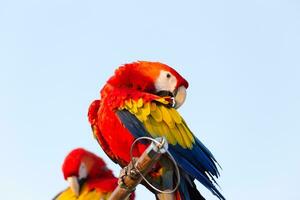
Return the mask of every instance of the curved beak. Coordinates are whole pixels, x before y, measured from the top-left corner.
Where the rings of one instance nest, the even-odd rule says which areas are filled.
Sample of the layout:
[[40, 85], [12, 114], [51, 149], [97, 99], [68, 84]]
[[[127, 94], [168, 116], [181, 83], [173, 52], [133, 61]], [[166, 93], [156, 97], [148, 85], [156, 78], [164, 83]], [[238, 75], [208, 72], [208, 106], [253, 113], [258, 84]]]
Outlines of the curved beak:
[[175, 93], [174, 97], [175, 103], [174, 108], [177, 109], [185, 102], [187, 91], [186, 93], [186, 88], [184, 86], [180, 86]]
[[77, 177], [75, 176], [70, 176], [72, 177], [68, 177], [67, 180], [69, 184], [70, 189], [71, 189], [76, 196], [77, 197], [79, 196], [80, 188], [79, 182]]

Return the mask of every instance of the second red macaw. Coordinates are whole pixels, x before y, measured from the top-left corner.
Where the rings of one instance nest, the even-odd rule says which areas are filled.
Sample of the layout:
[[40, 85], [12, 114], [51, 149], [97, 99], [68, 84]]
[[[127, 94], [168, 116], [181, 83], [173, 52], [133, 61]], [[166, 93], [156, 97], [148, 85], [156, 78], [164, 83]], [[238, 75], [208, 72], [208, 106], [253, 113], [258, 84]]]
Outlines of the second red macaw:
[[[101, 200], [108, 200], [111, 194], [118, 185], [118, 179], [113, 175], [112, 171], [108, 169], [105, 163], [101, 158], [90, 152], [82, 148], [78, 148], [71, 151], [66, 157], [62, 166], [62, 169], [65, 180], [67, 180], [69, 184], [68, 188], [57, 195], [53, 200]], [[134, 193], [132, 193], [129, 200], [134, 200]]]
[[[217, 163], [213, 155], [193, 134], [177, 110], [185, 100], [188, 83], [180, 74], [170, 67], [164, 64], [157, 62], [149, 62], [141, 61], [123, 65], [117, 69], [114, 74], [107, 82], [101, 91], [101, 99], [93, 102], [90, 106], [88, 115], [93, 131], [94, 135], [105, 152], [113, 161], [119, 164], [123, 167], [127, 165], [130, 161], [129, 151], [132, 144], [135, 139], [143, 136], [148, 136], [154, 138], [164, 136], [167, 140], [169, 144], [169, 150], [180, 167], [181, 182], [176, 195], [176, 199], [186, 200], [199, 199], [204, 199], [195, 187], [194, 178], [200, 182], [221, 200], [225, 199], [215, 186], [215, 181], [214, 177], [218, 177], [219, 173], [216, 165]], [[174, 172], [168, 169], [166, 162], [163, 163], [148, 175], [152, 183], [157, 186], [169, 188], [174, 186]], [[140, 143], [134, 153], [137, 157], [145, 150], [146, 146]], [[156, 194], [158, 198], [161, 194]]]

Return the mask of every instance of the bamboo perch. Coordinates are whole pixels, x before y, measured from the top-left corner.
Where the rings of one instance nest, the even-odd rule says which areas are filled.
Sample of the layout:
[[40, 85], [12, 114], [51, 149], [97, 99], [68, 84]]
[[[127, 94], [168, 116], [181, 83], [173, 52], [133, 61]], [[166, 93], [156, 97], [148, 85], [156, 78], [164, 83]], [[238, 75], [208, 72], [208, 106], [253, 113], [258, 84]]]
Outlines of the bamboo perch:
[[166, 152], [168, 146], [166, 141], [165, 138], [157, 138], [157, 143], [152, 142], [149, 146], [144, 152], [138, 159], [134, 159], [128, 166], [122, 169], [121, 174], [119, 179], [119, 183], [118, 187], [114, 190], [109, 199], [110, 200], [127, 200], [132, 191], [134, 191], [136, 187], [143, 180], [142, 176], [146, 176], [149, 171], [150, 171], [152, 167], [158, 160], [162, 154]]

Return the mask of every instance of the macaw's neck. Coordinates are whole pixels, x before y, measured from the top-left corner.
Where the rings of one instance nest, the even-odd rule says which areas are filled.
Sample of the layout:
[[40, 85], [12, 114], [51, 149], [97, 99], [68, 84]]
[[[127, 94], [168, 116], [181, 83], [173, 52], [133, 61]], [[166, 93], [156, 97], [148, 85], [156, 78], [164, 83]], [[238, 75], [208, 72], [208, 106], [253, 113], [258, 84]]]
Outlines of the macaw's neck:
[[88, 179], [110, 178], [114, 178], [114, 176], [111, 170], [110, 170], [105, 166], [101, 166], [100, 168], [100, 165], [94, 165], [91, 169], [88, 174]]
[[90, 191], [91, 190], [96, 189], [97, 191], [102, 193], [111, 192], [117, 187], [118, 183], [117, 184], [118, 179], [113, 176], [109, 176], [111, 177], [99, 177], [91, 179], [86, 181], [86, 183]]

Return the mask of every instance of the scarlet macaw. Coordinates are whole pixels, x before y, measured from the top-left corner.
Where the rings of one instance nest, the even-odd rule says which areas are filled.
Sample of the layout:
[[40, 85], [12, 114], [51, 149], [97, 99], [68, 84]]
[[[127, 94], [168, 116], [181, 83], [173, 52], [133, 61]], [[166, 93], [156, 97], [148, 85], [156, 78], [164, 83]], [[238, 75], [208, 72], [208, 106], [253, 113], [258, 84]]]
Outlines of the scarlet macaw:
[[[68, 188], [57, 195], [53, 200], [84, 200], [88, 199], [93, 200], [107, 200], [110, 195], [118, 184], [118, 179], [113, 175], [112, 171], [107, 168], [105, 162], [101, 158], [90, 152], [82, 148], [78, 148], [71, 151], [66, 157], [62, 166], [62, 169], [64, 177], [69, 183], [69, 188]], [[134, 192], [130, 198], [132, 200], [134, 199]]]
[[[215, 186], [215, 181], [214, 176], [218, 178], [219, 174], [217, 166], [217, 162], [211, 152], [204, 146], [200, 140], [195, 137], [185, 122], [176, 109], [184, 103], [188, 86], [188, 82], [177, 72], [167, 65], [157, 62], [153, 62], [139, 61], [119, 67], [108, 81], [101, 91], [101, 99], [93, 102], [90, 106], [88, 115], [93, 131], [95, 137], [108, 156], [122, 167], [126, 166], [130, 161], [129, 151], [132, 144], [135, 139], [143, 136], [156, 137], [164, 136], [167, 140], [169, 144], [169, 150], [175, 159], [180, 168], [181, 178], [180, 186], [176, 194], [176, 199], [188, 200], [191, 199], [204, 199], [198, 191], [193, 181], [196, 179], [201, 183], [220, 199], [225, 199]], [[134, 153], [138, 156], [145, 150], [145, 144], [140, 144]], [[165, 176], [171, 186], [175, 184], [172, 181], [173, 173]], [[156, 177], [158, 173], [163, 179], [164, 175], [168, 170], [161, 170], [157, 169]], [[155, 183], [156, 178], [152, 178], [152, 183]], [[149, 178], [155, 175], [150, 173]]]

